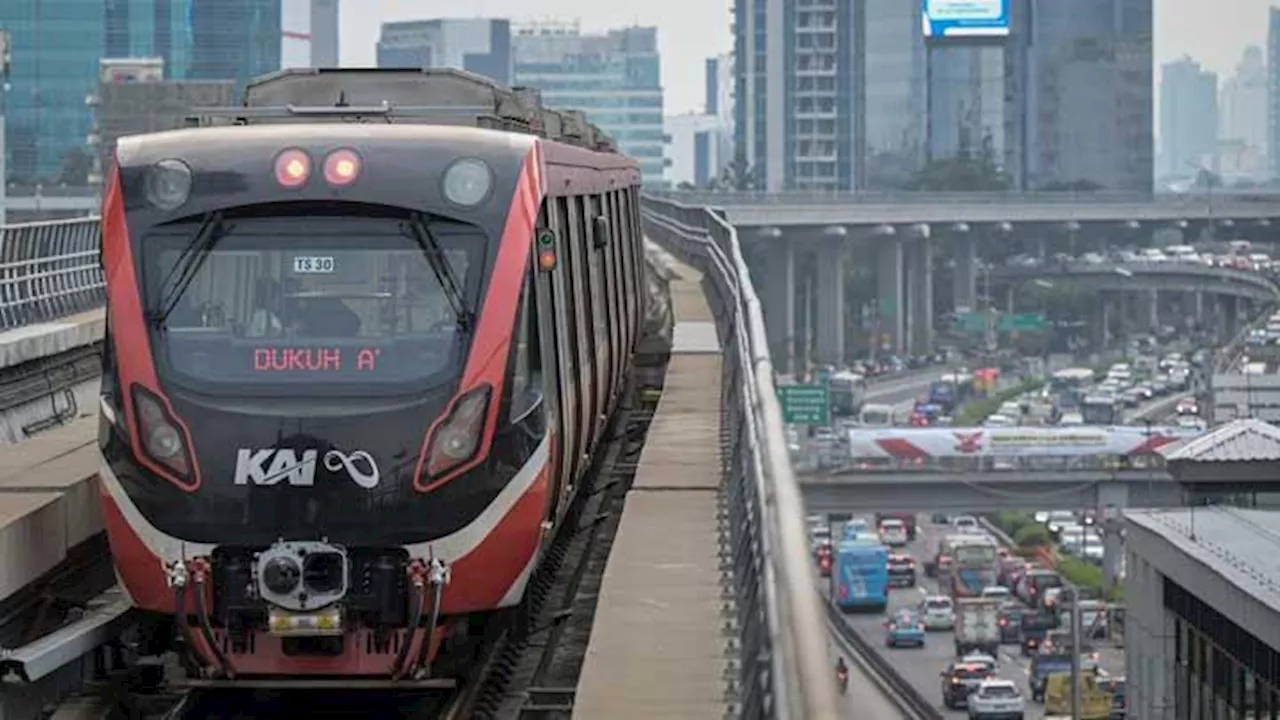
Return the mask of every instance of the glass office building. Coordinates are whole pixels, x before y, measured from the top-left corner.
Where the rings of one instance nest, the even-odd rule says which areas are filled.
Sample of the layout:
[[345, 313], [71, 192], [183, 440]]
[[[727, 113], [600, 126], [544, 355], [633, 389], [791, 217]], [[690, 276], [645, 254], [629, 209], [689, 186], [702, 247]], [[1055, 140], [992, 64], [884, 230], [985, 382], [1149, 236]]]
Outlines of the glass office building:
[[517, 28], [513, 40], [515, 84], [540, 89], [544, 104], [549, 107], [584, 111], [590, 120], [613, 138], [621, 150], [638, 161], [646, 184], [660, 187], [663, 183], [664, 167], [663, 101], [656, 28], [636, 27], [610, 31], [603, 35], [582, 35], [576, 25], [539, 24]]
[[1152, 49], [1152, 0], [1075, 0], [1065, 3], [1052, 0], [1012, 3], [1013, 25], [1007, 60], [1008, 95], [1015, 103], [1007, 130], [1006, 165], [1017, 187], [1032, 190], [1084, 182], [1111, 190], [1148, 192], [1152, 189], [1154, 163]]
[[190, 25], [193, 41], [190, 67], [186, 77], [190, 79], [222, 80], [231, 78], [241, 87], [251, 78], [279, 70], [282, 56], [282, 0], [188, 0], [190, 4]]
[[5, 144], [8, 180], [16, 182], [56, 181], [71, 152], [87, 150], [87, 139], [91, 126], [91, 115], [85, 99], [96, 87], [102, 48], [104, 13], [101, 0], [4, 0], [0, 5], [0, 28], [9, 32], [13, 41], [9, 92], [3, 96], [6, 123]]
[[164, 59], [166, 77], [173, 79], [186, 79], [191, 67], [193, 35], [190, 22], [192, 0], [105, 0], [104, 33], [104, 58], [146, 58], [155, 57]]
[[377, 49], [377, 65], [382, 68], [407, 68], [450, 67], [465, 70], [490, 78], [503, 85], [511, 85], [513, 68], [511, 30], [508, 19], [439, 19], [383, 23]]

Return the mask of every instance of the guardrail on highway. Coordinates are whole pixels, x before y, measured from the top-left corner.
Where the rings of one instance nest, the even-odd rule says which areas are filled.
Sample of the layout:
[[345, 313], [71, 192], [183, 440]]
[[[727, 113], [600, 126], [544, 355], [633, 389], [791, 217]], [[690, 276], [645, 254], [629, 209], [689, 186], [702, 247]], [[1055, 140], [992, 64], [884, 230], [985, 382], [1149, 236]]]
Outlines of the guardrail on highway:
[[96, 217], [66, 221], [43, 222], [0, 227], [0, 330], [51, 320], [99, 307], [105, 302], [105, 284], [99, 260], [99, 227]]
[[833, 675], [828, 662], [825, 616], [813, 589], [816, 577], [809, 553], [801, 494], [790, 465], [781, 413], [774, 390], [773, 375], [760, 302], [752, 285], [734, 228], [709, 210], [646, 197], [642, 211], [647, 236], [702, 273], [717, 317], [726, 368], [725, 419], [730, 441], [729, 513], [733, 536], [739, 627], [742, 637], [740, 678], [743, 695], [742, 716], [816, 719], [839, 718]]
[[1092, 263], [1082, 262], [1052, 263], [1040, 266], [1009, 266], [992, 268], [993, 279], [1033, 277], [1051, 280], [1055, 277], [1073, 275], [1091, 275], [1113, 280], [1114, 284], [1121, 285], [1143, 277], [1161, 278], [1173, 283], [1185, 278], [1183, 282], [1192, 283], [1194, 287], [1205, 287], [1209, 281], [1217, 281], [1225, 286], [1238, 285], [1256, 289], [1256, 293], [1243, 293], [1268, 298], [1280, 296], [1280, 288], [1273, 277], [1253, 271], [1219, 267], [1187, 262]]
[[933, 204], [944, 203], [983, 204], [1019, 203], [1032, 204], [1085, 204], [1146, 203], [1164, 206], [1206, 205], [1213, 198], [1235, 202], [1274, 202], [1280, 195], [1280, 189], [1216, 189], [1211, 193], [1150, 193], [1102, 191], [1094, 192], [918, 192], [908, 191], [860, 192], [811, 190], [801, 191], [667, 191], [652, 193], [653, 197], [689, 205], [730, 206], [737, 205], [875, 203]]

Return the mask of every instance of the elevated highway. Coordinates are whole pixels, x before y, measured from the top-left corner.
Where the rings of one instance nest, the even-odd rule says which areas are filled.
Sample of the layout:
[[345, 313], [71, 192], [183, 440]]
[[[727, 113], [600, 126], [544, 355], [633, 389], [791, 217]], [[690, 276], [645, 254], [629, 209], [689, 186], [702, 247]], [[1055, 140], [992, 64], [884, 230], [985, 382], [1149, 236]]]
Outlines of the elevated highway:
[[1200, 293], [1242, 298], [1262, 302], [1270, 302], [1280, 296], [1280, 286], [1273, 277], [1252, 271], [1175, 262], [1135, 263], [1075, 263], [1049, 264], [1037, 267], [1002, 266], [991, 269], [992, 285], [1024, 282], [1036, 279], [1052, 281], [1066, 280], [1102, 292], [1130, 292], [1134, 291]]
[[1148, 195], [1125, 193], [960, 193], [680, 192], [663, 193], [664, 198], [680, 203], [721, 208], [728, 223], [743, 227], [794, 227], [831, 225], [862, 226], [929, 224], [1062, 224], [1066, 223], [1128, 225], [1132, 223], [1172, 224], [1213, 222], [1267, 227], [1280, 217], [1280, 206], [1274, 193], [1216, 192], [1208, 194], [1180, 195]]

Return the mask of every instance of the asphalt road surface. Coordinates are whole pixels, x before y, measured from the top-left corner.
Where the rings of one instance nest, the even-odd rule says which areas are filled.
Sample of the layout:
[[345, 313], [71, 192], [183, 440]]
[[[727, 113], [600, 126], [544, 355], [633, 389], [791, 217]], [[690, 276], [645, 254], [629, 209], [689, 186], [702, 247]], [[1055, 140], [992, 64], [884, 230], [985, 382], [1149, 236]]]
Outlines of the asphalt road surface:
[[[947, 710], [942, 702], [940, 674], [948, 663], [955, 659], [952, 633], [948, 632], [929, 632], [923, 649], [886, 649], [881, 650], [901, 674], [942, 712], [949, 717], [967, 717], [966, 710]], [[917, 540], [906, 549], [916, 559], [919, 570], [916, 588], [891, 590], [889, 607], [886, 614], [851, 614], [845, 616], [847, 622], [874, 644], [883, 648], [885, 633], [883, 625], [887, 615], [901, 608], [915, 608], [925, 596], [937, 593], [936, 581], [923, 576], [923, 562], [929, 551], [948, 530], [945, 526], [931, 524], [927, 515], [919, 517]], [[1022, 690], [1027, 701], [1027, 720], [1040, 720], [1044, 718], [1043, 706], [1031, 701], [1027, 689], [1030, 659], [1021, 657], [1018, 646], [1005, 645], [999, 656], [999, 676], [1015, 681]], [[1102, 641], [1096, 641], [1095, 646], [1100, 652], [1100, 665], [1111, 675], [1124, 675], [1124, 651], [1106, 646]]]

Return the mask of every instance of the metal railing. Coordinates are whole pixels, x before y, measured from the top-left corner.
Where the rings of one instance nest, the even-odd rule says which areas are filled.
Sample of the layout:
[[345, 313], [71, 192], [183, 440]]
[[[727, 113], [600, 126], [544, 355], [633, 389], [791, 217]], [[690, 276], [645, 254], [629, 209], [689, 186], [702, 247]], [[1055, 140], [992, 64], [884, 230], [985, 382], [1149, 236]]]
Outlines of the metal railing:
[[105, 301], [105, 284], [99, 260], [100, 247], [98, 218], [43, 222], [0, 227], [0, 330], [49, 321], [102, 306]]
[[686, 263], [702, 272], [716, 317], [724, 354], [724, 425], [729, 441], [726, 509], [731, 533], [740, 648], [741, 717], [826, 720], [839, 717], [833, 675], [828, 659], [825, 616], [813, 588], [816, 580], [809, 554], [801, 494], [790, 465], [781, 412], [774, 391], [774, 373], [769, 354], [760, 302], [752, 285], [734, 228], [708, 209], [646, 197], [643, 214], [647, 236]]

